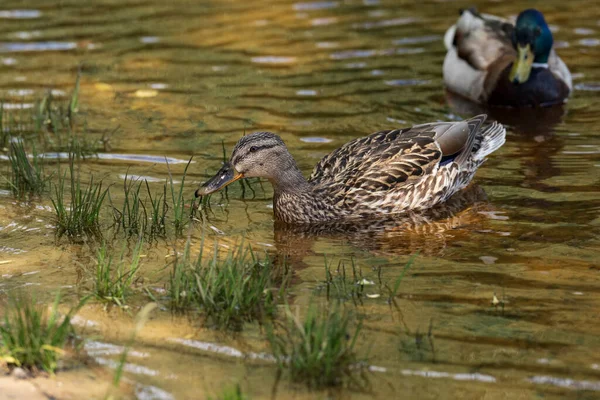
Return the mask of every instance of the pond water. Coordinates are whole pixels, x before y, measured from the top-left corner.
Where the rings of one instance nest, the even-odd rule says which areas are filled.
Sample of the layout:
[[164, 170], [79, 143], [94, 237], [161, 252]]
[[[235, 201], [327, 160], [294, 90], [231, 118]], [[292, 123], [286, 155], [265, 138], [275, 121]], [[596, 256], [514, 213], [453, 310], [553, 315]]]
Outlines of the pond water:
[[[374, 367], [367, 391], [312, 392], [276, 379], [275, 367], [250, 355], [268, 352], [264, 331], [252, 325], [241, 333], [231, 334], [204, 328], [198, 318], [173, 316], [168, 310], [157, 311], [139, 336], [125, 371], [142, 399], [203, 398], [238, 383], [251, 398], [566, 398], [597, 398], [600, 394], [600, 185], [600, 9], [583, 0], [563, 1], [527, 2], [543, 11], [554, 31], [556, 47], [574, 75], [575, 94], [564, 108], [536, 113], [526, 111], [496, 116], [508, 124], [507, 141], [476, 174], [475, 184], [453, 202], [450, 212], [395, 226], [377, 225], [340, 233], [293, 229], [273, 223], [270, 186], [253, 184], [254, 192], [233, 184], [226, 197], [214, 194], [208, 227], [194, 225], [187, 233], [195, 245], [203, 234], [232, 245], [244, 235], [254, 247], [288, 257], [294, 273], [290, 302], [302, 310], [313, 298], [326, 299], [314, 290], [325, 280], [324, 255], [335, 264], [353, 259], [366, 278], [394, 282], [414, 253], [414, 262], [401, 284], [396, 308], [388, 306], [385, 296], [365, 299], [355, 310], [365, 319], [358, 346]], [[5, 0], [0, 7], [0, 94], [6, 110], [28, 107], [50, 88], [58, 98], [68, 96], [81, 67], [80, 116], [94, 140], [110, 135], [110, 147], [84, 162], [82, 168], [118, 188], [126, 175], [144, 177], [158, 189], [169, 173], [163, 157], [167, 156], [174, 176], [181, 176], [188, 159], [193, 155], [185, 187], [187, 197], [221, 166], [224, 145], [228, 153], [244, 132], [267, 130], [279, 133], [307, 176], [319, 158], [352, 139], [377, 131], [431, 121], [462, 119], [475, 111], [444, 93], [442, 79], [443, 33], [457, 18], [462, 2], [431, 1], [347, 0], [296, 2], [289, 0], [162, 1], [66, 0], [59, 2]], [[56, 238], [50, 198], [19, 203], [5, 189], [0, 194], [0, 291], [9, 292], [25, 285], [49, 295], [59, 289], [73, 299], [90, 285], [84, 271], [94, 257], [89, 245]], [[149, 301], [141, 291], [130, 313], [91, 303], [80, 312], [79, 327], [98, 340], [86, 344], [89, 355], [108, 368], [117, 361], [139, 304]], [[164, 269], [166, 257], [185, 240], [153, 242], [141, 266], [146, 283], [157, 288], [163, 284], [154, 277]], [[517, 14], [523, 2], [473, 1], [481, 11], [506, 16]], [[367, 289], [378, 295], [382, 289], [376, 285]]]

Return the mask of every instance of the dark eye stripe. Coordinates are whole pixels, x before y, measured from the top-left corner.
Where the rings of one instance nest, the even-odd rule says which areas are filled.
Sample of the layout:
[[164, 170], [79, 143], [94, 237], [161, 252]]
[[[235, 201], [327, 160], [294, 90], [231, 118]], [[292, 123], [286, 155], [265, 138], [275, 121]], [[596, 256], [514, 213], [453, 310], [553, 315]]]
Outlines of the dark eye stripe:
[[[266, 145], [258, 146], [254, 145], [250, 147], [253, 149], [252, 153], [255, 153], [261, 150], [272, 148], [277, 146], [280, 144], [270, 144]], [[248, 153], [250, 152], [250, 148], [245, 152], [240, 154], [234, 159], [232, 161], [233, 164], [236, 164], [245, 158]]]
[[257, 146], [255, 145], [251, 146], [251, 149], [249, 149], [253, 152], [256, 152], [265, 149], [272, 148], [278, 145], [276, 144], [270, 144], [268, 145]]

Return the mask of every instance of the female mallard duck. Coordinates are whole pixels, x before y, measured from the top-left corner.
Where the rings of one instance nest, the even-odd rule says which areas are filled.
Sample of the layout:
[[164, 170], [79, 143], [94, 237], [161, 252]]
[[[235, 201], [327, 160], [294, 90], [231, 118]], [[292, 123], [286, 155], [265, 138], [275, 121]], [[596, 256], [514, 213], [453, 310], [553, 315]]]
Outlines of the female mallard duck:
[[520, 13], [514, 26], [510, 22], [493, 16], [480, 14], [474, 9], [463, 10], [457, 23], [446, 32], [444, 41], [448, 51], [443, 64], [444, 82], [449, 90], [476, 102], [491, 105], [516, 107], [539, 106], [547, 106], [564, 103], [572, 90], [572, 78], [567, 67], [554, 51], [552, 34], [542, 14], [537, 10], [529, 9]]
[[372, 217], [401, 213], [411, 210], [424, 210], [444, 201], [469, 183], [478, 167], [484, 162], [486, 156], [501, 146], [505, 139], [505, 130], [501, 124], [493, 123], [482, 129], [486, 116], [481, 115], [465, 121], [429, 123], [399, 130], [383, 131], [350, 142], [326, 156], [316, 166], [307, 182], [280, 137], [270, 132], [256, 132], [242, 138], [236, 145], [229, 160], [217, 174], [196, 191], [196, 196], [210, 194], [241, 178], [248, 177], [266, 177], [274, 187], [274, 211], [276, 219], [289, 223], [311, 223]]

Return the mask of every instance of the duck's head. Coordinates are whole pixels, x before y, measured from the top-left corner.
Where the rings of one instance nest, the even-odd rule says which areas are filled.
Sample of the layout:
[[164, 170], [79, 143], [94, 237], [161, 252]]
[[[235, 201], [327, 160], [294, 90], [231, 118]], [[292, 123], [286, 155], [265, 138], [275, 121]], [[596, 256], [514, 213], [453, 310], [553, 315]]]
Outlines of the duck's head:
[[553, 45], [553, 39], [552, 34], [546, 22], [542, 13], [534, 9], [529, 9], [520, 13], [517, 19], [512, 39], [513, 45], [517, 51], [517, 59], [514, 63], [509, 78], [515, 84], [521, 84], [526, 82], [529, 78], [533, 63], [542, 64], [546, 64]]
[[214, 177], [205, 182], [195, 193], [196, 197], [213, 193], [242, 178], [253, 177], [259, 177], [266, 178], [275, 183], [279, 181], [290, 168], [296, 169], [296, 164], [279, 135], [268, 132], [255, 132], [240, 139], [236, 145], [230, 158], [217, 173]]

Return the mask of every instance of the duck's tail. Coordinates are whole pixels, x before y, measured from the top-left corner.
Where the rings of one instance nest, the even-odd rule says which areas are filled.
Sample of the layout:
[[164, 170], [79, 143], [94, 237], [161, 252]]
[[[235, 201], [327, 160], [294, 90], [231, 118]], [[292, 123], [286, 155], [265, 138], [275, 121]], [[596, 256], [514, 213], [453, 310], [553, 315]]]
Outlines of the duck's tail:
[[477, 137], [479, 143], [475, 144], [478, 148], [473, 153], [473, 160], [478, 161], [483, 161], [487, 156], [495, 151], [505, 143], [506, 131], [503, 125], [495, 121], [490, 124], [482, 127], [480, 133]]

